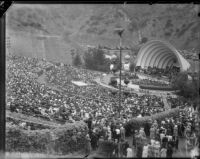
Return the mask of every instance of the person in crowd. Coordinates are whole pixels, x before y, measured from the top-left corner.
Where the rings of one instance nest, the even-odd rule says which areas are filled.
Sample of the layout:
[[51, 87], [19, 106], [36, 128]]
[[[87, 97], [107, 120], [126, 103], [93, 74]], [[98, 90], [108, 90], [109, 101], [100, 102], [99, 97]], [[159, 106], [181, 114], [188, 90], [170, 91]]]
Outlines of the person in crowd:
[[[118, 93], [113, 93], [107, 88], [97, 85], [94, 81], [95, 78], [101, 76], [101, 73], [95, 72], [80, 68], [76, 68], [70, 65], [64, 66], [56, 66], [55, 64], [45, 61], [40, 61], [39, 59], [13, 56], [7, 59], [13, 64], [8, 66], [8, 77], [6, 83], [8, 95], [6, 109], [10, 109], [11, 113], [20, 113], [44, 119], [49, 121], [61, 123], [68, 123], [78, 121], [84, 121], [88, 127], [88, 135], [86, 135], [86, 152], [88, 155], [91, 151], [91, 146], [95, 151], [98, 147], [98, 141], [105, 140], [114, 141], [118, 145], [114, 156], [121, 156], [120, 148], [125, 146], [119, 146], [122, 141], [125, 143], [125, 125], [130, 119], [140, 116], [148, 116], [164, 111], [164, 105], [161, 97], [148, 94], [126, 93], [122, 94], [122, 105], [121, 116], [117, 116], [119, 110], [115, 110], [115, 106], [117, 105]], [[194, 133], [195, 129], [195, 122], [193, 114], [194, 111], [187, 102], [180, 102], [180, 99], [176, 98], [170, 98], [169, 100], [175, 107], [180, 105], [185, 109], [180, 113], [179, 117], [168, 118], [156, 121], [149, 120], [148, 122], [144, 124], [144, 127], [134, 131], [132, 144], [136, 148], [137, 156], [139, 157], [143, 156], [144, 141], [149, 137], [154, 140], [160, 141], [162, 148], [167, 148], [167, 156], [171, 156], [171, 150], [169, 145], [173, 145], [173, 140], [175, 143], [175, 147], [178, 148], [178, 137], [185, 137], [193, 145], [195, 145], [193, 139], [196, 138]], [[43, 83], [37, 79], [40, 76], [34, 73], [33, 69], [45, 70], [45, 77]], [[90, 84], [86, 87], [80, 87], [71, 83], [72, 80], [80, 80]], [[153, 85], [166, 85], [166, 84], [149, 80], [140, 81], [143, 83]], [[153, 157], [158, 156], [152, 151], [154, 144], [150, 144], [148, 151], [148, 156]], [[155, 74], [157, 68], [148, 68], [147, 72]], [[37, 126], [33, 125], [30, 129], [37, 129]], [[159, 69], [158, 74], [162, 75], [162, 70]], [[26, 126], [22, 126], [23, 129], [27, 129]], [[128, 154], [121, 153], [124, 155], [122, 156], [127, 156]]]
[[127, 150], [126, 148], [127, 153], [126, 157], [129, 158], [135, 157], [133, 155], [133, 151], [131, 147], [128, 145]]
[[143, 147], [142, 158], [147, 158], [148, 156], [148, 150], [149, 146], [148, 142], [145, 142], [145, 145]]
[[113, 157], [118, 157], [119, 153], [119, 151], [118, 140], [116, 138], [114, 141], [115, 144], [114, 145]]
[[167, 149], [164, 147], [162, 147], [160, 151], [160, 157], [162, 158], [166, 158], [167, 156]]
[[120, 135], [121, 139], [125, 140], [125, 129], [122, 125], [121, 123], [120, 128]]
[[143, 138], [145, 139], [146, 137], [146, 135], [143, 127], [141, 127], [139, 133], [142, 137]]
[[178, 126], [176, 125], [174, 126], [173, 135], [173, 139], [175, 143], [175, 147], [177, 151], [178, 149], [179, 140], [178, 133]]
[[150, 139], [155, 139], [156, 133], [155, 135], [155, 131], [156, 131], [154, 126], [152, 125], [150, 129]]
[[160, 157], [160, 142], [158, 141], [156, 141], [154, 145], [154, 153], [156, 158]]
[[167, 147], [167, 158], [172, 158], [173, 152], [173, 146], [170, 144], [168, 144]]
[[89, 134], [86, 135], [86, 140], [85, 151], [86, 155], [89, 155], [91, 152], [91, 140], [89, 136]]
[[154, 158], [155, 157], [154, 152], [154, 148], [153, 147], [155, 140], [150, 139], [152, 140], [151, 141], [148, 147], [148, 157], [150, 158]]
[[166, 134], [165, 135], [162, 140], [162, 147], [167, 147], [168, 143], [168, 138]]

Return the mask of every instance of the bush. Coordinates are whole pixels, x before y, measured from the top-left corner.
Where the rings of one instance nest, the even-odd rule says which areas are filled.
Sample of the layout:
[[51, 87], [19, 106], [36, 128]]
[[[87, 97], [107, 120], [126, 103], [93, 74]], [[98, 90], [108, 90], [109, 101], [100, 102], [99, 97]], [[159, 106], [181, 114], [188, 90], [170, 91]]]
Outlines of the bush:
[[127, 131], [126, 135], [129, 136], [132, 134], [130, 133], [134, 131], [132, 130], [136, 130], [140, 128], [140, 127], [144, 127], [149, 121], [150, 120], [157, 120], [158, 122], [164, 120], [166, 118], [170, 117], [174, 117], [178, 116], [180, 110], [178, 109], [180, 108], [176, 108], [169, 110], [159, 113], [155, 114], [151, 116], [144, 117], [138, 118], [134, 118], [127, 123], [125, 125], [126, 133]]
[[73, 58], [72, 62], [74, 66], [81, 66], [82, 65], [82, 61], [79, 53], [76, 53], [75, 57]]
[[88, 132], [88, 130], [86, 124], [82, 122], [75, 122], [77, 123], [67, 124], [66, 125], [53, 129], [48, 129], [29, 131], [21, 129], [19, 127], [7, 124], [6, 129], [6, 151], [11, 152], [33, 152], [41, 153], [62, 154], [67, 154], [67, 153], [85, 149], [84, 148], [85, 142], [86, 142], [85, 137]]

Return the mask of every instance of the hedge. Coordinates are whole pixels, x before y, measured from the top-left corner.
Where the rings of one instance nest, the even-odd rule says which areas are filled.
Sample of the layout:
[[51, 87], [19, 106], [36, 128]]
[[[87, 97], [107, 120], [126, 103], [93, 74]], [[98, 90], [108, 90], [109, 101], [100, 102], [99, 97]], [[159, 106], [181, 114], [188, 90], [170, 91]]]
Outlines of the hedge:
[[34, 130], [23, 130], [16, 126], [8, 124], [6, 126], [6, 151], [11, 152], [28, 152], [39, 153], [58, 154], [62, 154], [62, 155], [70, 153], [68, 152], [83, 151], [84, 149], [85, 141], [86, 143], [85, 137], [88, 132], [88, 130], [87, 125], [83, 122], [74, 122], [76, 123], [66, 124], [63, 126], [56, 128], [52, 129]]
[[153, 120], [157, 120], [159, 122], [165, 119], [166, 118], [174, 117], [178, 117], [180, 110], [179, 108], [173, 108], [175, 109], [171, 109], [160, 113], [155, 114], [151, 116], [144, 117], [138, 118], [134, 118], [125, 124], [126, 134], [126, 136], [131, 136], [131, 132], [132, 134], [133, 130], [137, 130], [141, 127], [144, 127], [145, 125], [145, 124], [149, 123], [150, 120], [155, 121]]

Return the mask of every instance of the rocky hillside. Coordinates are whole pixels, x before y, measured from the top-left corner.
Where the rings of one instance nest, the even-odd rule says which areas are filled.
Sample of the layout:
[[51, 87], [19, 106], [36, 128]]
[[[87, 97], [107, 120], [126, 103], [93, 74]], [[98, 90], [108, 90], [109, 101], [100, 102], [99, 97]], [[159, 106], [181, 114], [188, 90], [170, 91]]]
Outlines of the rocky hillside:
[[[197, 15], [199, 11], [199, 6], [190, 4], [180, 5], [171, 5], [173, 4], [165, 5], [139, 5], [134, 4], [120, 5], [97, 4], [83, 5], [74, 4], [62, 5], [52, 5], [13, 5], [7, 14], [7, 31], [13, 42], [13, 47], [23, 46], [25, 42], [28, 45], [34, 41], [37, 41], [33, 48], [37, 50], [37, 46], [41, 48], [39, 52], [43, 49], [43, 55], [48, 57], [47, 53], [56, 51], [55, 47], [48, 50], [48, 52], [45, 50], [47, 45], [51, 46], [56, 45], [56, 48], [60, 49], [57, 57], [54, 57], [54, 60], [59, 60], [69, 57], [68, 55], [71, 49], [75, 48], [81, 50], [88, 45], [102, 45], [110, 47], [116, 47], [119, 41], [118, 36], [114, 32], [114, 28], [121, 26], [126, 29], [123, 35], [123, 45], [133, 47], [138, 44], [138, 41], [145, 37], [149, 40], [152, 39], [163, 39], [169, 41], [178, 49], [188, 49], [195, 48], [199, 49], [200, 27], [200, 21]], [[20, 52], [27, 53], [21, 49]], [[53, 41], [50, 45], [48, 41]], [[31, 51], [31, 47], [26, 49]], [[43, 46], [40, 46], [42, 40]], [[14, 44], [15, 43], [21, 43], [19, 44]], [[54, 44], [55, 42], [59, 44]]]

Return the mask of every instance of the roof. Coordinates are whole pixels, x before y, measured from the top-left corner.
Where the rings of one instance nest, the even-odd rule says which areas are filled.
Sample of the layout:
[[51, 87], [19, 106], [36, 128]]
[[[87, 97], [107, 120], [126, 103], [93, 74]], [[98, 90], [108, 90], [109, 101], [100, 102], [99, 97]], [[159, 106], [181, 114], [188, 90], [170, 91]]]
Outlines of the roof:
[[152, 67], [165, 68], [168, 66], [170, 67], [170, 66], [179, 64], [181, 71], [185, 71], [189, 69], [190, 65], [190, 63], [178, 52], [176, 48], [169, 43], [164, 41], [158, 40], [153, 40], [144, 44], [140, 49], [137, 56], [136, 61], [136, 66], [140, 66], [143, 68], [150, 66]]

